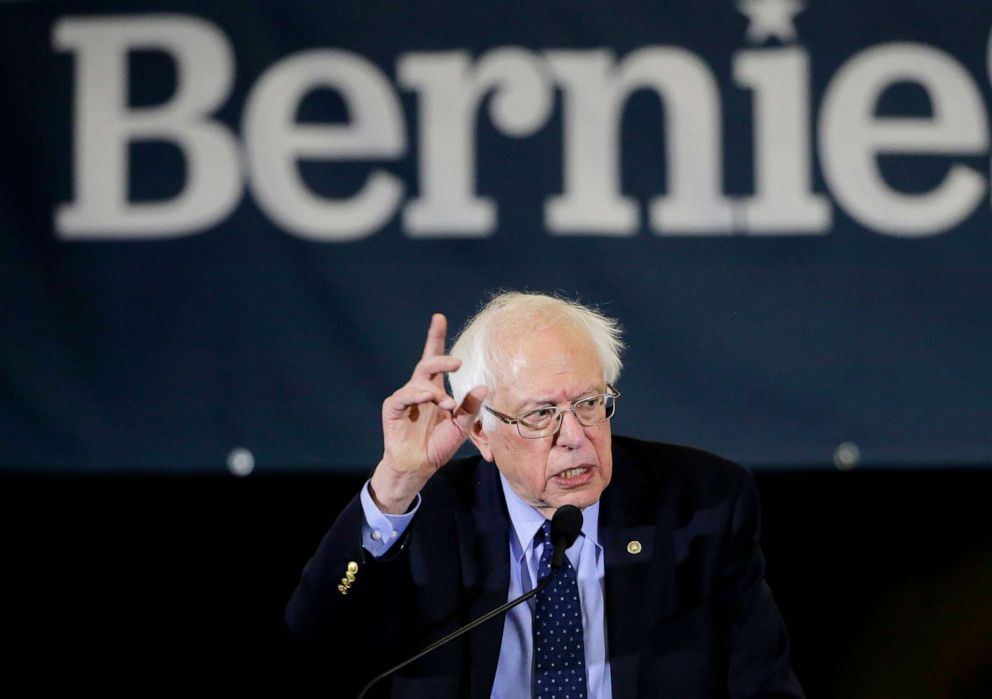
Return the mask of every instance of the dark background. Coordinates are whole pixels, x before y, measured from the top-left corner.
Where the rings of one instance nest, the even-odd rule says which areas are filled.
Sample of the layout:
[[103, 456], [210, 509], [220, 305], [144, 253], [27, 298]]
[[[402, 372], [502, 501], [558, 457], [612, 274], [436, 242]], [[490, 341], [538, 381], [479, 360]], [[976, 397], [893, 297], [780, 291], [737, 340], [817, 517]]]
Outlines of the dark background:
[[[11, 647], [7, 652], [6, 696], [51, 696], [57, 691], [93, 691], [101, 695], [156, 697], [222, 696], [227, 697], [338, 696], [341, 679], [324, 674], [290, 643], [280, 617], [305, 563], [338, 510], [359, 489], [361, 477], [256, 475], [247, 477], [6, 477], [0, 480], [0, 516], [6, 576], [14, 585], [3, 598]], [[810, 699], [917, 698], [987, 699], [992, 691], [992, 523], [987, 506], [992, 477], [988, 469], [887, 471], [758, 472], [764, 512], [763, 544], [768, 563], [767, 576], [792, 634], [795, 669]], [[341, 629], [341, 644], [349, 643], [348, 629]], [[30, 689], [15, 691], [22, 679]]]

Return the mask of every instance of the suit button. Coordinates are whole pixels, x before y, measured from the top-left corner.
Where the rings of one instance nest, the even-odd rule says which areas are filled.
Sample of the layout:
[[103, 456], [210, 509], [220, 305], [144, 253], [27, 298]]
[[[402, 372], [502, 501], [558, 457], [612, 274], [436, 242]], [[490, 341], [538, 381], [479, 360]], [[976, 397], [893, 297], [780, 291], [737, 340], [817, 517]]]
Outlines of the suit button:
[[338, 585], [337, 588], [339, 592], [343, 595], [347, 595], [348, 591], [348, 588], [347, 588], [342, 585]]
[[349, 581], [347, 582], [352, 583], [355, 581], [356, 577], [354, 573], [348, 572], [347, 571], [345, 578]]
[[633, 540], [627, 543], [627, 552], [634, 555], [639, 554], [642, 550], [642, 543], [636, 540]]
[[350, 582], [347, 578], [342, 578], [340, 582], [342, 586], [347, 587], [345, 588], [350, 588], [351, 584], [351, 580]]
[[359, 567], [357, 563], [351, 560], [347, 565], [347, 571], [355, 575], [358, 571]]

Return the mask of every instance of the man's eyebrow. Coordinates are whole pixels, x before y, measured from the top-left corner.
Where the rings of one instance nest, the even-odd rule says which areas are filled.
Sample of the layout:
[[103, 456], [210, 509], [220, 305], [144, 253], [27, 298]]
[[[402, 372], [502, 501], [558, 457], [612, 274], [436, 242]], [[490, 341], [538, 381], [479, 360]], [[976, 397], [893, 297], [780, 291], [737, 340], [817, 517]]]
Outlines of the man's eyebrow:
[[[550, 397], [539, 397], [537, 398], [529, 399], [522, 403], [518, 408], [518, 412], [522, 412], [527, 410], [532, 407], [538, 407], [552, 405], [557, 405], [557, 401]], [[587, 396], [598, 394], [606, 390], [599, 383], [589, 384], [586, 389], [580, 392], [574, 397], [566, 400], [565, 402], [570, 403], [581, 399]]]

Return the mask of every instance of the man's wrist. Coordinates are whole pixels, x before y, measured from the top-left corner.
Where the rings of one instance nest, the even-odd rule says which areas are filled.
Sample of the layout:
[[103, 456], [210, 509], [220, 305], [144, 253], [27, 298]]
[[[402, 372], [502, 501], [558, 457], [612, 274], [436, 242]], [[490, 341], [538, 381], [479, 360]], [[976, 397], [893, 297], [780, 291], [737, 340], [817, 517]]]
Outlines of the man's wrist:
[[400, 475], [389, 473], [387, 468], [380, 463], [373, 474], [369, 484], [369, 493], [377, 507], [385, 514], [401, 515], [408, 511], [424, 484], [421, 479], [406, 474]]

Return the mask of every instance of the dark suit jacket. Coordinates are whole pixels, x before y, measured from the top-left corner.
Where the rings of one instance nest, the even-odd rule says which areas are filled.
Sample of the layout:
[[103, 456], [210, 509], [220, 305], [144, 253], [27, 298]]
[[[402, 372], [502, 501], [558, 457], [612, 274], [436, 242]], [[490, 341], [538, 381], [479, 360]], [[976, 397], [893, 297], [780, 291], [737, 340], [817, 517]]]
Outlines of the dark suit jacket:
[[[759, 512], [755, 482], [744, 468], [698, 449], [613, 437], [613, 480], [601, 496], [600, 541], [605, 553], [605, 595], [607, 638], [614, 698], [698, 699], [704, 697], [803, 697], [791, 667], [786, 629], [763, 577], [764, 563], [758, 542]], [[297, 636], [327, 646], [326, 663], [337, 664], [336, 678], [351, 677], [359, 684], [461, 625], [506, 601], [509, 581], [508, 517], [496, 467], [477, 457], [450, 462], [423, 489], [421, 506], [405, 537], [385, 560], [375, 560], [361, 547], [362, 508], [357, 496], [337, 519], [306, 568], [286, 611], [287, 624]], [[392, 697], [490, 697], [504, 626], [501, 616], [400, 672], [392, 679]], [[345, 595], [338, 590], [351, 561], [359, 567]]]

